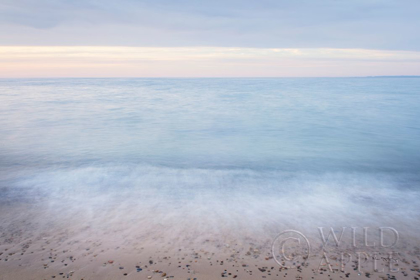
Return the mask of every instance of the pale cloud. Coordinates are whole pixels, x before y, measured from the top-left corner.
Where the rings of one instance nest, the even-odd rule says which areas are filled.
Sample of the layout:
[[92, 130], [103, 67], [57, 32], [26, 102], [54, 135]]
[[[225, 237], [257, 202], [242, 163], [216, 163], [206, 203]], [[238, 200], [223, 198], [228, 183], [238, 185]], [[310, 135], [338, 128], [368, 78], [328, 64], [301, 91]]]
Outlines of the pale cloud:
[[420, 52], [410, 51], [396, 51], [353, 49], [290, 49], [268, 48], [182, 47], [163, 48], [135, 47], [61, 46], [1, 46], [0, 51], [0, 77], [151, 77], [246, 77], [250, 76], [265, 77], [328, 76], [404, 75], [420, 75]]
[[121, 46], [180, 47], [205, 46], [255, 48], [345, 48], [403, 50], [413, 50], [420, 51], [420, 37], [415, 35], [418, 31], [420, 24], [420, 1], [416, 0], [255, 0], [118, 0], [0, 0], [0, 45], [74, 45]]

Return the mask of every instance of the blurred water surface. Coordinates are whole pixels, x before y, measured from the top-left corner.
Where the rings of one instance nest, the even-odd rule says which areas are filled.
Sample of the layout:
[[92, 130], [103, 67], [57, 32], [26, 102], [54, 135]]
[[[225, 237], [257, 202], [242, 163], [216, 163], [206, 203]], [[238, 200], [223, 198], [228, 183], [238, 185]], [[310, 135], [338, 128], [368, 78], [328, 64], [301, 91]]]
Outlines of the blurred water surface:
[[118, 163], [164, 165], [169, 167], [273, 169], [287, 171], [305, 171], [324, 172], [328, 171], [401, 172], [416, 173], [420, 168], [420, 78], [301, 78], [257, 79], [157, 79], [26, 79], [0, 80], [0, 167], [5, 168], [39, 167], [55, 165], [69, 166], [89, 164]]
[[[0, 80], [0, 205], [2, 212], [0, 227], [9, 232], [11, 225], [23, 226], [31, 220], [41, 232], [49, 229], [45, 222], [64, 227], [61, 222], [76, 218], [77, 225], [109, 230], [120, 227], [119, 221], [141, 219], [141, 230], [130, 222], [131, 232], [142, 234], [156, 233], [164, 225], [170, 241], [190, 230], [193, 237], [228, 233], [236, 236], [273, 237], [282, 230], [300, 227], [314, 231], [320, 226], [361, 226], [373, 227], [390, 226], [408, 234], [417, 235], [420, 216], [420, 78], [299, 78], [295, 79], [74, 79]], [[11, 210], [20, 205], [26, 210]]]

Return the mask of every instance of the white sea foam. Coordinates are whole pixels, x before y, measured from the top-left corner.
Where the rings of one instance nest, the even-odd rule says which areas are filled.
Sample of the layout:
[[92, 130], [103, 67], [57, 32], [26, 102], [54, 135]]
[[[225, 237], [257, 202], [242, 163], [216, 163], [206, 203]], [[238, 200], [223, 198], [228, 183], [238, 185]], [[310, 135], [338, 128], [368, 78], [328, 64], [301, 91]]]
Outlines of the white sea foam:
[[[38, 218], [43, 222], [84, 224], [99, 230], [115, 230], [121, 227], [141, 235], [156, 238], [160, 237], [167, 241], [187, 236], [191, 239], [209, 238], [209, 236], [234, 236], [238, 239], [252, 237], [259, 239], [270, 239], [283, 230], [290, 229], [298, 229], [308, 233], [317, 234], [317, 227], [393, 227], [406, 236], [414, 236], [419, 228], [420, 212], [419, 200], [420, 194], [415, 188], [417, 183], [414, 177], [406, 174], [354, 173], [331, 173], [319, 174], [273, 171], [193, 169], [181, 169], [143, 165], [133, 166], [94, 166], [69, 169], [61, 168], [32, 171], [14, 181], [9, 197], [30, 197], [29, 203], [43, 210], [43, 214]], [[24, 219], [25, 214], [21, 213], [20, 219]]]

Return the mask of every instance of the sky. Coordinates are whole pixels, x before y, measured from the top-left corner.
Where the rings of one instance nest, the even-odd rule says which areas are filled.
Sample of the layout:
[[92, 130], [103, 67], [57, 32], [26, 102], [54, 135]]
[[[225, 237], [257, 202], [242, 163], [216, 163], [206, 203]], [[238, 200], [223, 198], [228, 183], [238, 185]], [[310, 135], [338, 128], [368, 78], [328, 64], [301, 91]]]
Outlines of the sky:
[[420, 38], [417, 34], [420, 27], [420, 0], [279, 0], [275, 1], [269, 0], [210, 0], [119, 0], [0, 0], [0, 77], [212, 77], [267, 76], [271, 77], [324, 76], [420, 75]]

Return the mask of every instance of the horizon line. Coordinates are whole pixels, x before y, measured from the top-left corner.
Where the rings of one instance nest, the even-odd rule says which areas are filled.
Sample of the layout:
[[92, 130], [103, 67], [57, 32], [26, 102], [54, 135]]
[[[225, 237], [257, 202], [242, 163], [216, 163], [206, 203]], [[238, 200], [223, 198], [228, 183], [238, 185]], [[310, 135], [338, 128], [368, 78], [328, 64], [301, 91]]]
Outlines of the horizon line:
[[84, 77], [80, 76], [58, 77], [0, 77], [1, 80], [24, 79], [277, 79], [284, 78], [282, 79], [309, 78], [420, 78], [420, 75], [368, 75], [366, 76], [293, 76], [295, 77], [289, 76], [208, 76], [198, 77], [166, 76], [159, 77], [157, 76], [150, 76], [152, 77], [145, 76], [117, 77], [119, 76], [99, 77]]

